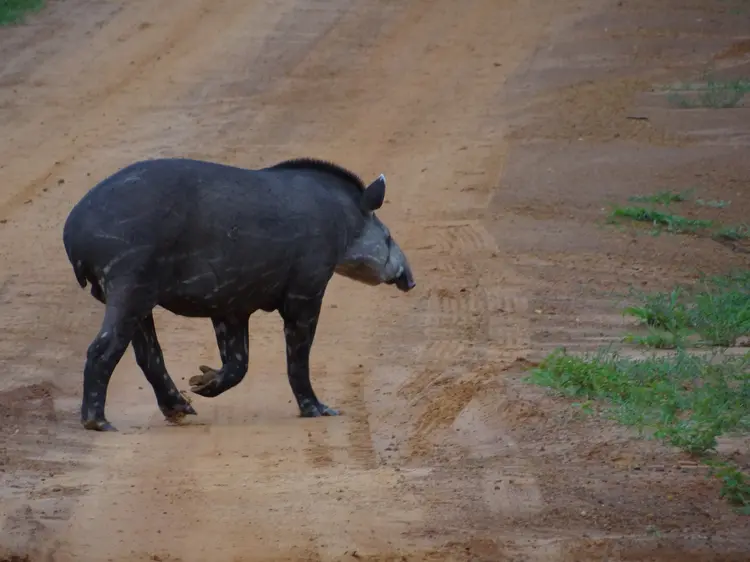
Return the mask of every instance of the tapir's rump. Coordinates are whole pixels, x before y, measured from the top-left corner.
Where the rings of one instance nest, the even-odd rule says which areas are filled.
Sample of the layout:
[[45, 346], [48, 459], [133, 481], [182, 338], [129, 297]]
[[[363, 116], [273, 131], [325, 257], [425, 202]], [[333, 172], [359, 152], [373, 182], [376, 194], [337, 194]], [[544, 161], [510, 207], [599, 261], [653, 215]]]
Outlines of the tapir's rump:
[[385, 225], [374, 215], [385, 196], [385, 178], [381, 176], [367, 186], [354, 174], [334, 164], [314, 159], [288, 160], [271, 167], [254, 170], [189, 159], [159, 159], [136, 162], [98, 183], [73, 207], [63, 227], [63, 243], [79, 284], [84, 287], [90, 282], [92, 295], [107, 307], [101, 331], [89, 349], [85, 372], [82, 418], [85, 426], [94, 429], [110, 428], [104, 417], [104, 393], [111, 372], [131, 340], [138, 362], [154, 389], [160, 406], [167, 417], [192, 412], [166, 373], [150, 313], [157, 304], [179, 315], [212, 318], [222, 353], [222, 369], [205, 371], [193, 385], [194, 393], [214, 397], [240, 382], [247, 368], [247, 319], [255, 310], [278, 311], [284, 318], [290, 382], [303, 415], [322, 415], [327, 408], [317, 401], [310, 385], [307, 360], [325, 288], [334, 272], [368, 284], [392, 284], [407, 292], [415, 285], [409, 264]]

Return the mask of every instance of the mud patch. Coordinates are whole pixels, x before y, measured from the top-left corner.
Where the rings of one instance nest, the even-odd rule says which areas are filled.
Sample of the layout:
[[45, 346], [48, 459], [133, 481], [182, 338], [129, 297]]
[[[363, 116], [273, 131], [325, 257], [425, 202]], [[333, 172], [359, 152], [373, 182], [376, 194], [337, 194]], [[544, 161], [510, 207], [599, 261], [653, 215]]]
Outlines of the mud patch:
[[85, 454], [88, 444], [75, 438], [70, 434], [78, 428], [69, 412], [60, 413], [56, 407], [56, 401], [62, 394], [52, 382], [43, 382], [14, 388], [0, 393], [0, 558], [39, 561], [53, 560], [50, 548], [56, 541], [55, 537], [69, 516], [76, 499], [85, 492], [86, 486], [59, 484], [55, 481], [80, 465], [80, 455]]
[[0, 562], [33, 562], [29, 555], [6, 555], [0, 554]]
[[21, 427], [31, 424], [40, 424], [45, 425], [56, 422], [57, 418], [54, 406], [54, 397], [59, 391], [50, 381], [0, 392], [0, 406], [2, 410], [0, 414], [0, 432], [5, 433], [14, 433]]

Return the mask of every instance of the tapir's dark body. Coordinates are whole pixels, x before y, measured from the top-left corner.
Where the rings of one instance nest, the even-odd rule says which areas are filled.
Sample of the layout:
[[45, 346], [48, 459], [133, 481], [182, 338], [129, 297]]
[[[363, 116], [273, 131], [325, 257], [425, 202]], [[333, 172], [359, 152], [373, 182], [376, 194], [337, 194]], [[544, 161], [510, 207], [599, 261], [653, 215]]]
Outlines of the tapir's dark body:
[[315, 160], [288, 160], [268, 169], [252, 170], [187, 159], [164, 159], [139, 162], [123, 169], [93, 187], [72, 210], [64, 226], [63, 243], [80, 285], [91, 284], [92, 295], [106, 305], [104, 323], [89, 350], [85, 369], [82, 421], [88, 429], [112, 429], [103, 413], [110, 374], [131, 341], [139, 365], [151, 383], [162, 411], [169, 419], [195, 412], [168, 376], [153, 325], [152, 310], [157, 305], [183, 316], [212, 318], [224, 366], [218, 370], [202, 367], [204, 375], [192, 378], [193, 392], [214, 397], [237, 384], [246, 373], [248, 361], [248, 318], [255, 310], [278, 311], [284, 319], [289, 381], [303, 416], [336, 414], [315, 397], [309, 379], [309, 354], [325, 289], [334, 271], [369, 284], [391, 283], [406, 291], [415, 286], [407, 261], [385, 227], [372, 212], [382, 204], [386, 180], [381, 176], [367, 188], [356, 176], [338, 166]]

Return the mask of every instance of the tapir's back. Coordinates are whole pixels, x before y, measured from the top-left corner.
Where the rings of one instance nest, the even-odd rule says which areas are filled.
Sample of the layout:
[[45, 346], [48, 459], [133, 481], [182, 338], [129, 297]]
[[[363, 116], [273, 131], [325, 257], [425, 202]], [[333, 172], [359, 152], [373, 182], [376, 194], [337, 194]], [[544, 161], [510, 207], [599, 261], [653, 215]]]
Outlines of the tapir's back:
[[185, 159], [161, 159], [138, 162], [123, 169], [93, 187], [72, 210], [65, 224], [63, 237], [66, 250], [79, 280], [129, 274], [136, 270], [151, 278], [157, 278], [160, 286], [179, 286], [186, 298], [224, 285], [231, 291], [234, 285], [255, 283], [259, 278], [278, 285], [294, 271], [306, 268], [325, 278], [333, 269], [349, 238], [347, 227], [351, 222], [340, 195], [306, 175], [282, 170], [250, 170], [214, 163]]
[[183, 237], [191, 233], [210, 234], [212, 230], [225, 231], [230, 223], [240, 229], [266, 230], [273, 235], [283, 236], [291, 225], [295, 231], [314, 222], [328, 223], [333, 215], [341, 214], [333, 205], [332, 194], [310, 179], [300, 179], [280, 171], [252, 170], [214, 163], [187, 159], [158, 159], [138, 162], [122, 169], [93, 187], [72, 210], [65, 226], [65, 231], [81, 229], [92, 233], [98, 231], [114, 234], [129, 234], [133, 242], [143, 238], [152, 243], [161, 236], [172, 242], [176, 236]]

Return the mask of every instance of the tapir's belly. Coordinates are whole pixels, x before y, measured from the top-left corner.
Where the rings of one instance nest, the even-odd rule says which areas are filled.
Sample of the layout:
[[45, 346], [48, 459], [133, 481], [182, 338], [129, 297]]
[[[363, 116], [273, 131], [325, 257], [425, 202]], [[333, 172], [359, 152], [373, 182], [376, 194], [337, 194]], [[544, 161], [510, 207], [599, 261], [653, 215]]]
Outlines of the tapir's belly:
[[276, 309], [281, 301], [284, 284], [284, 276], [282, 271], [261, 271], [236, 268], [222, 271], [218, 273], [210, 269], [204, 270], [194, 269], [186, 274], [176, 275], [161, 275], [158, 305], [180, 316], [197, 317], [208, 317], [238, 313], [251, 313], [260, 309], [270, 311]]
[[208, 317], [241, 313], [251, 314], [257, 310], [265, 310], [269, 312], [278, 308], [282, 298], [281, 283], [277, 287], [262, 284], [259, 280], [250, 280], [244, 284], [240, 283], [216, 283], [212, 285], [208, 283], [195, 287], [177, 285], [171, 288], [167, 287], [160, 292], [158, 305], [179, 316], [199, 317]]
[[177, 315], [189, 317], [208, 317], [227, 316], [237, 314], [251, 314], [258, 310], [272, 311], [277, 309], [282, 299], [269, 295], [258, 296], [242, 294], [237, 295], [233, 298], [207, 298], [198, 296], [169, 294], [160, 297], [158, 305], [167, 310]]

